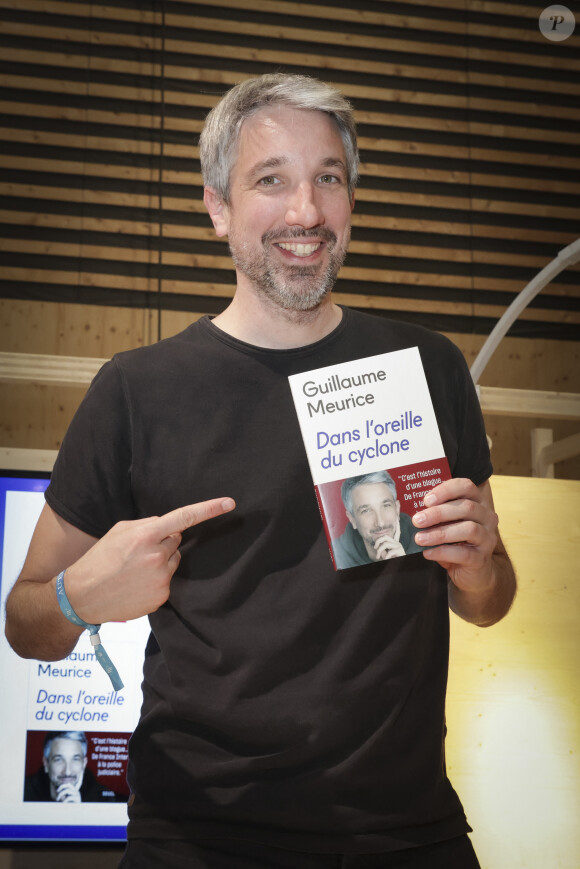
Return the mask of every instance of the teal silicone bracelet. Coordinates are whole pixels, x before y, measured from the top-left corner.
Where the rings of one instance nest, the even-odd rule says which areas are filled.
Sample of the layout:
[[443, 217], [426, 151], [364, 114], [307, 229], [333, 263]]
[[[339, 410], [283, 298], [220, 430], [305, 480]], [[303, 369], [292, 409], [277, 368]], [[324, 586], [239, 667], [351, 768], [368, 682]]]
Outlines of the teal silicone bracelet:
[[65, 571], [62, 571], [57, 578], [56, 585], [57, 599], [61, 610], [64, 616], [72, 623], [89, 631], [91, 644], [93, 645], [95, 654], [100, 664], [108, 674], [115, 692], [123, 688], [123, 683], [116, 669], [101, 643], [99, 632], [101, 625], [90, 624], [81, 619], [74, 610], [71, 605], [66, 594], [64, 584], [64, 579]]

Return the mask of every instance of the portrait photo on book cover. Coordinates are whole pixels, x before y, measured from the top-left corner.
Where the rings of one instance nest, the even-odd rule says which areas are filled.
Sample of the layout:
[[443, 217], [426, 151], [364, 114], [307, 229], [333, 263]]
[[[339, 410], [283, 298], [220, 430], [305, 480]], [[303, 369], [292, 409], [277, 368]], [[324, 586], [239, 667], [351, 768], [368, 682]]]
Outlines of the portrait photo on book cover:
[[381, 470], [319, 485], [319, 497], [322, 502], [336, 568], [340, 570], [386, 560], [422, 551], [422, 547], [415, 543], [415, 530], [410, 515], [401, 508], [402, 499], [397, 490], [396, 482], [388, 471]]
[[100, 733], [68, 730], [64, 731], [28, 731], [26, 743], [26, 762], [23, 801], [28, 802], [78, 803], [85, 802], [126, 802], [130, 793], [126, 780], [129, 733]]

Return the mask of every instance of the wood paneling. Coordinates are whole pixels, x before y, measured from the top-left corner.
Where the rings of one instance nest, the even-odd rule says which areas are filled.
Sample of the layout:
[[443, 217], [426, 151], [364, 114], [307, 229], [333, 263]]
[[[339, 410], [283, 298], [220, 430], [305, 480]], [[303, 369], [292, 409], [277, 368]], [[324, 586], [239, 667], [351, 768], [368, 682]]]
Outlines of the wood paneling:
[[[448, 330], [485, 333], [525, 283], [574, 237], [580, 224], [580, 127], [578, 111], [580, 61], [576, 34], [564, 43], [551, 43], [538, 32], [536, 13], [525, 3], [442, 2], [321, 2], [313, 3], [171, 0], [107, 3], [0, 0], [1, 61], [0, 142], [4, 154], [0, 168], [0, 262], [4, 267], [0, 290], [3, 297], [70, 301], [73, 290], [78, 302], [201, 313], [222, 311], [234, 290], [234, 278], [225, 244], [215, 238], [202, 206], [197, 139], [206, 113], [228, 86], [246, 77], [275, 69], [311, 73], [338, 85], [354, 103], [359, 128], [362, 162], [350, 253], [337, 285], [339, 298], [350, 305]], [[572, 340], [578, 339], [578, 267], [562, 273], [529, 307], [510, 334]]]
[[[222, 311], [235, 291], [235, 278], [226, 244], [215, 236], [202, 202], [198, 139], [206, 113], [227, 88], [246, 77], [278, 69], [316, 75], [340, 87], [356, 108], [362, 160], [350, 251], [336, 289], [339, 303], [448, 332], [471, 359], [505, 308], [532, 277], [578, 234], [580, 223], [580, 74], [579, 33], [562, 43], [549, 43], [537, 29], [537, 10], [525, 2], [500, 3], [477, 0], [414, 0], [405, 4], [375, 0], [294, 3], [271, 0], [121, 0], [97, 4], [84, 0], [0, 0], [0, 296], [5, 298], [2, 349], [100, 357], [177, 331], [198, 315]], [[578, 391], [579, 266], [561, 273], [524, 311], [483, 376], [485, 385]], [[60, 398], [49, 387], [30, 387], [19, 393], [3, 388], [8, 410], [4, 432], [7, 444], [54, 448], [79, 396]], [[496, 471], [529, 474], [529, 430], [534, 421], [488, 417]], [[580, 476], [577, 459], [558, 465], [557, 475]], [[554, 424], [555, 438], [574, 434], [570, 421]]]

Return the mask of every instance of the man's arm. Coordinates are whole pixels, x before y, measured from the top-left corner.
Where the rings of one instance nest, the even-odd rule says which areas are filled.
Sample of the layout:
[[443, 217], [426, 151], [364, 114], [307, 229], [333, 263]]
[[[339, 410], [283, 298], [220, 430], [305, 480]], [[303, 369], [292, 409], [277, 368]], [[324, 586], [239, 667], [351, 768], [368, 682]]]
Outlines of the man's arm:
[[420, 530], [415, 537], [417, 544], [437, 547], [425, 550], [423, 556], [440, 564], [447, 570], [449, 578], [448, 587], [450, 608], [460, 617], [479, 626], [493, 625], [506, 615], [513, 601], [516, 590], [515, 573], [498, 531], [498, 518], [494, 509], [492, 492], [488, 481], [477, 487], [468, 479], [453, 479], [434, 487], [425, 498], [425, 509], [414, 515], [413, 522]]
[[96, 539], [67, 523], [45, 505], [37, 523], [22, 571], [7, 600], [6, 607], [6, 636], [13, 649], [22, 657], [46, 660], [58, 660], [67, 656], [74, 648], [83, 629], [73, 625], [63, 615], [58, 604], [56, 592], [56, 577], [61, 571], [80, 558], [96, 543]]
[[66, 569], [65, 581], [67, 596], [72, 607], [85, 622], [94, 624], [138, 618], [157, 610], [169, 597], [170, 581], [180, 561], [181, 532], [187, 528], [231, 510], [236, 506], [231, 498], [219, 498], [178, 509], [163, 516], [118, 523], [99, 541], [59, 517], [50, 507], [45, 506], [37, 524], [22, 571], [8, 598], [6, 608], [6, 636], [13, 649], [22, 657], [55, 660], [63, 659], [73, 650], [82, 630], [69, 622], [61, 612], [56, 595], [56, 576]]

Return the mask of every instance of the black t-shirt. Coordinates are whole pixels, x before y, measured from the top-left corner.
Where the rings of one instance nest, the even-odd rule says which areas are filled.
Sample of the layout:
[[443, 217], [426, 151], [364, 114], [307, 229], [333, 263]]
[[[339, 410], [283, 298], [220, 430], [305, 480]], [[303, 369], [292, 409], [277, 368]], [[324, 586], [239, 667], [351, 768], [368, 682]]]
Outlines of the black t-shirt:
[[116, 356], [97, 376], [65, 437], [46, 496], [51, 508], [74, 525], [99, 538], [118, 520], [158, 515], [182, 505], [227, 494], [237, 501], [236, 511], [185, 532], [169, 601], [150, 617], [152, 629], [144, 667], [144, 707], [130, 747], [129, 779], [133, 792], [129, 836], [231, 835], [304, 850], [334, 852], [386, 850], [448, 838], [468, 830], [461, 805], [446, 777], [444, 758], [444, 710], [448, 652], [448, 609], [445, 571], [417, 554], [337, 573], [333, 570], [287, 379], [290, 374], [410, 346], [419, 346], [452, 475], [469, 477], [478, 485], [492, 474], [479, 406], [461, 352], [439, 334], [344, 309], [342, 322], [332, 333], [313, 345], [287, 350], [262, 349], [231, 338], [204, 318], [170, 340]]

